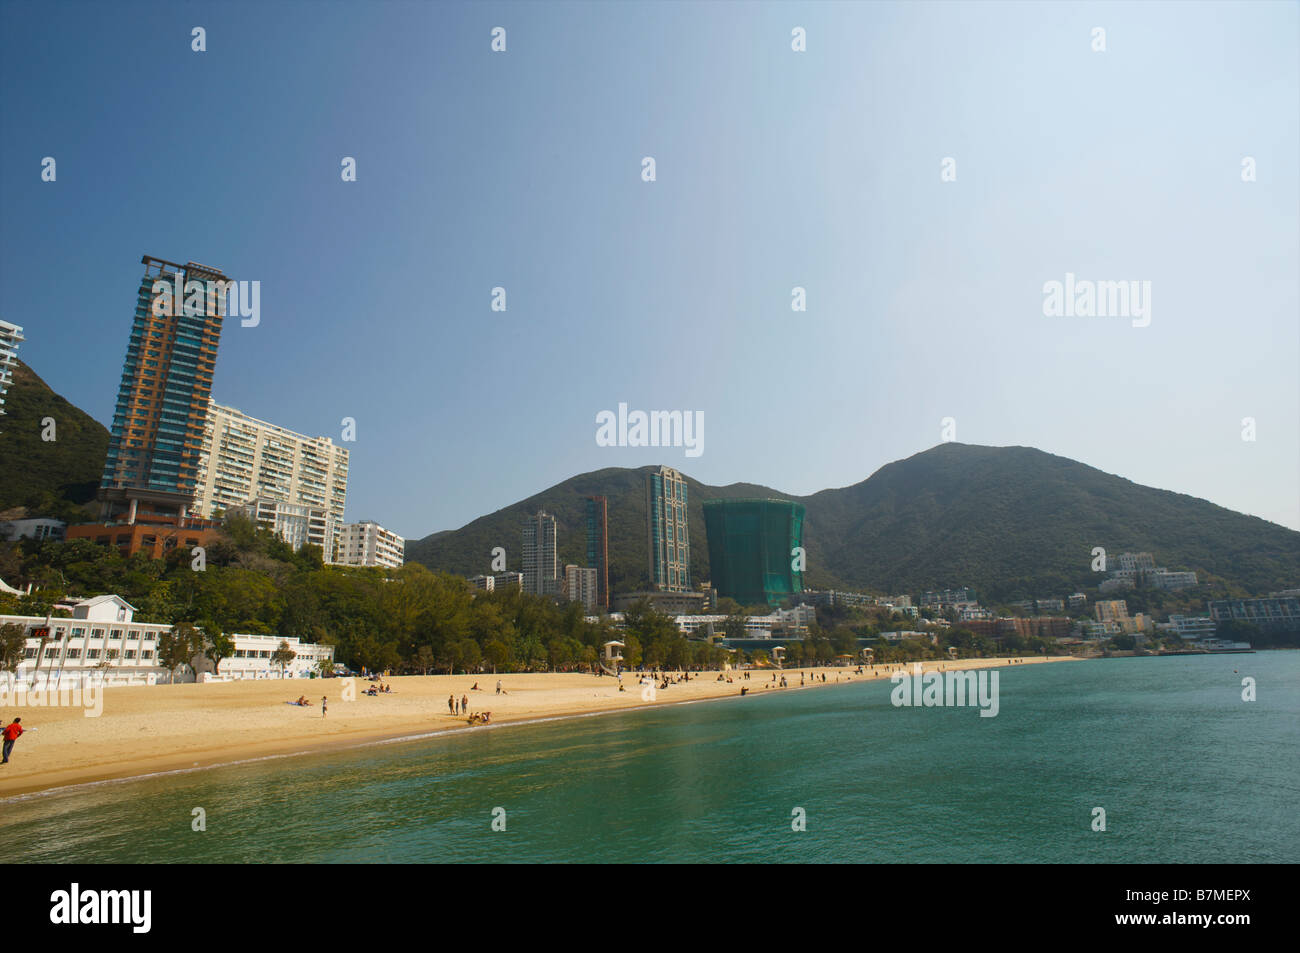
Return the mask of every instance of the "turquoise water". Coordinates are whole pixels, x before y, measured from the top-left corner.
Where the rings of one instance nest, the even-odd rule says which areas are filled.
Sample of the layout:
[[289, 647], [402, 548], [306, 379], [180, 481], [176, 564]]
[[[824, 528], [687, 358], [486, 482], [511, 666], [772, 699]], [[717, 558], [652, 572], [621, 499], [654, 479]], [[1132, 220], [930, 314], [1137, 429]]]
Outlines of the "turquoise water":
[[[1, 802], [0, 862], [1175, 862], [1294, 862], [1300, 855], [1300, 651], [1250, 655], [1121, 659], [1002, 668], [998, 717], [980, 718], [976, 708], [894, 708], [888, 682], [862, 683], [468, 733], [77, 789]], [[1242, 702], [1240, 679], [1257, 678], [1258, 701]], [[1093, 807], [1107, 811], [1107, 832], [1091, 830]], [[206, 810], [206, 832], [190, 830], [195, 807]], [[806, 810], [806, 831], [790, 829], [795, 807]], [[497, 807], [505, 809], [505, 831], [491, 829]]]

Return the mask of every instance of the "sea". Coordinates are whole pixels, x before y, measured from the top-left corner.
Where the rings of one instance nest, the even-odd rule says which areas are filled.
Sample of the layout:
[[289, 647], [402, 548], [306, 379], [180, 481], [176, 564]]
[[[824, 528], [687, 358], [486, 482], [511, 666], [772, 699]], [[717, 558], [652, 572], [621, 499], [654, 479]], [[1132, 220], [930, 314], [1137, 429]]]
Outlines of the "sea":
[[978, 707], [900, 707], [890, 701], [896, 687], [886, 680], [777, 691], [635, 711], [476, 728], [459, 733], [74, 787], [0, 801], [0, 862], [9, 863], [1041, 863], [1218, 863], [1295, 862], [1300, 856], [1300, 651], [1233, 655], [1119, 658], [999, 668], [997, 715], [982, 718]]

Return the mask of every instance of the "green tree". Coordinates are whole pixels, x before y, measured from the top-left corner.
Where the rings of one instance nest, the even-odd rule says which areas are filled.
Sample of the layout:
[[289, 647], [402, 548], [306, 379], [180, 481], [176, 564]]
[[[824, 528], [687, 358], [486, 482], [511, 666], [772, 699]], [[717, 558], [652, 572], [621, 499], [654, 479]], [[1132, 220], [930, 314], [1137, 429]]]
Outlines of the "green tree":
[[279, 667], [283, 679], [285, 670], [289, 664], [291, 664], [297, 653], [291, 649], [287, 641], [282, 640], [277, 648], [272, 654], [270, 658], [271, 663]]
[[26, 640], [26, 635], [24, 626], [14, 623], [8, 623], [0, 626], [0, 670], [7, 672], [14, 672], [23, 659]]

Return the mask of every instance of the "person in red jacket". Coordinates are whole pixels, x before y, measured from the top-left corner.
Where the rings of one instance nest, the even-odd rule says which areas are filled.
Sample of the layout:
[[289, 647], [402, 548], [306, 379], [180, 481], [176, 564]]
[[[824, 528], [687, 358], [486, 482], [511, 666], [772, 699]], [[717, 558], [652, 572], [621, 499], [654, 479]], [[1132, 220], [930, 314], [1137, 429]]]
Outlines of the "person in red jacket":
[[16, 717], [3, 731], [3, 760], [1, 763], [8, 763], [12, 750], [17, 739], [23, 732], [20, 717]]

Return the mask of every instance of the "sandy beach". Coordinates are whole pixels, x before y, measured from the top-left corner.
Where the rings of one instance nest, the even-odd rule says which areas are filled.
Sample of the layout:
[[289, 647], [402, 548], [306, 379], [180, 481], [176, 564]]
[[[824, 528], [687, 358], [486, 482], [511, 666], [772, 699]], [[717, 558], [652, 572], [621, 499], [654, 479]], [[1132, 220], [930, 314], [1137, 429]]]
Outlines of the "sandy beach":
[[[429, 675], [385, 678], [393, 693], [371, 698], [363, 693], [371, 683], [355, 678], [355, 700], [344, 700], [347, 679], [281, 680], [107, 688], [101, 690], [102, 713], [86, 718], [86, 707], [35, 707], [15, 704], [7, 697], [0, 713], [5, 725], [18, 715], [27, 730], [17, 742], [8, 764], [0, 765], [0, 798], [83, 783], [224, 764], [253, 758], [311, 752], [447, 730], [484, 731], [448, 711], [448, 696], [468, 697], [470, 712], [490, 711], [492, 725], [727, 697], [738, 697], [743, 686], [751, 696], [781, 691], [828, 689], [854, 681], [888, 677], [894, 666], [877, 666], [860, 676], [845, 668], [794, 669], [783, 672], [792, 685], [784, 689], [771, 687], [771, 670], [727, 674], [733, 682], [717, 681], [717, 672], [692, 673], [690, 680], [656, 690], [654, 700], [644, 700], [636, 673], [624, 673], [622, 693], [615, 678], [580, 674]], [[924, 669], [962, 670], [1072, 660], [1068, 657], [1027, 657], [1013, 663], [1007, 658], [926, 662]], [[286, 704], [302, 695], [313, 701], [309, 708]], [[321, 696], [328, 696], [328, 714], [322, 717]], [[810, 679], [807, 688], [798, 687], [801, 672]], [[498, 677], [505, 693], [495, 694]]]

